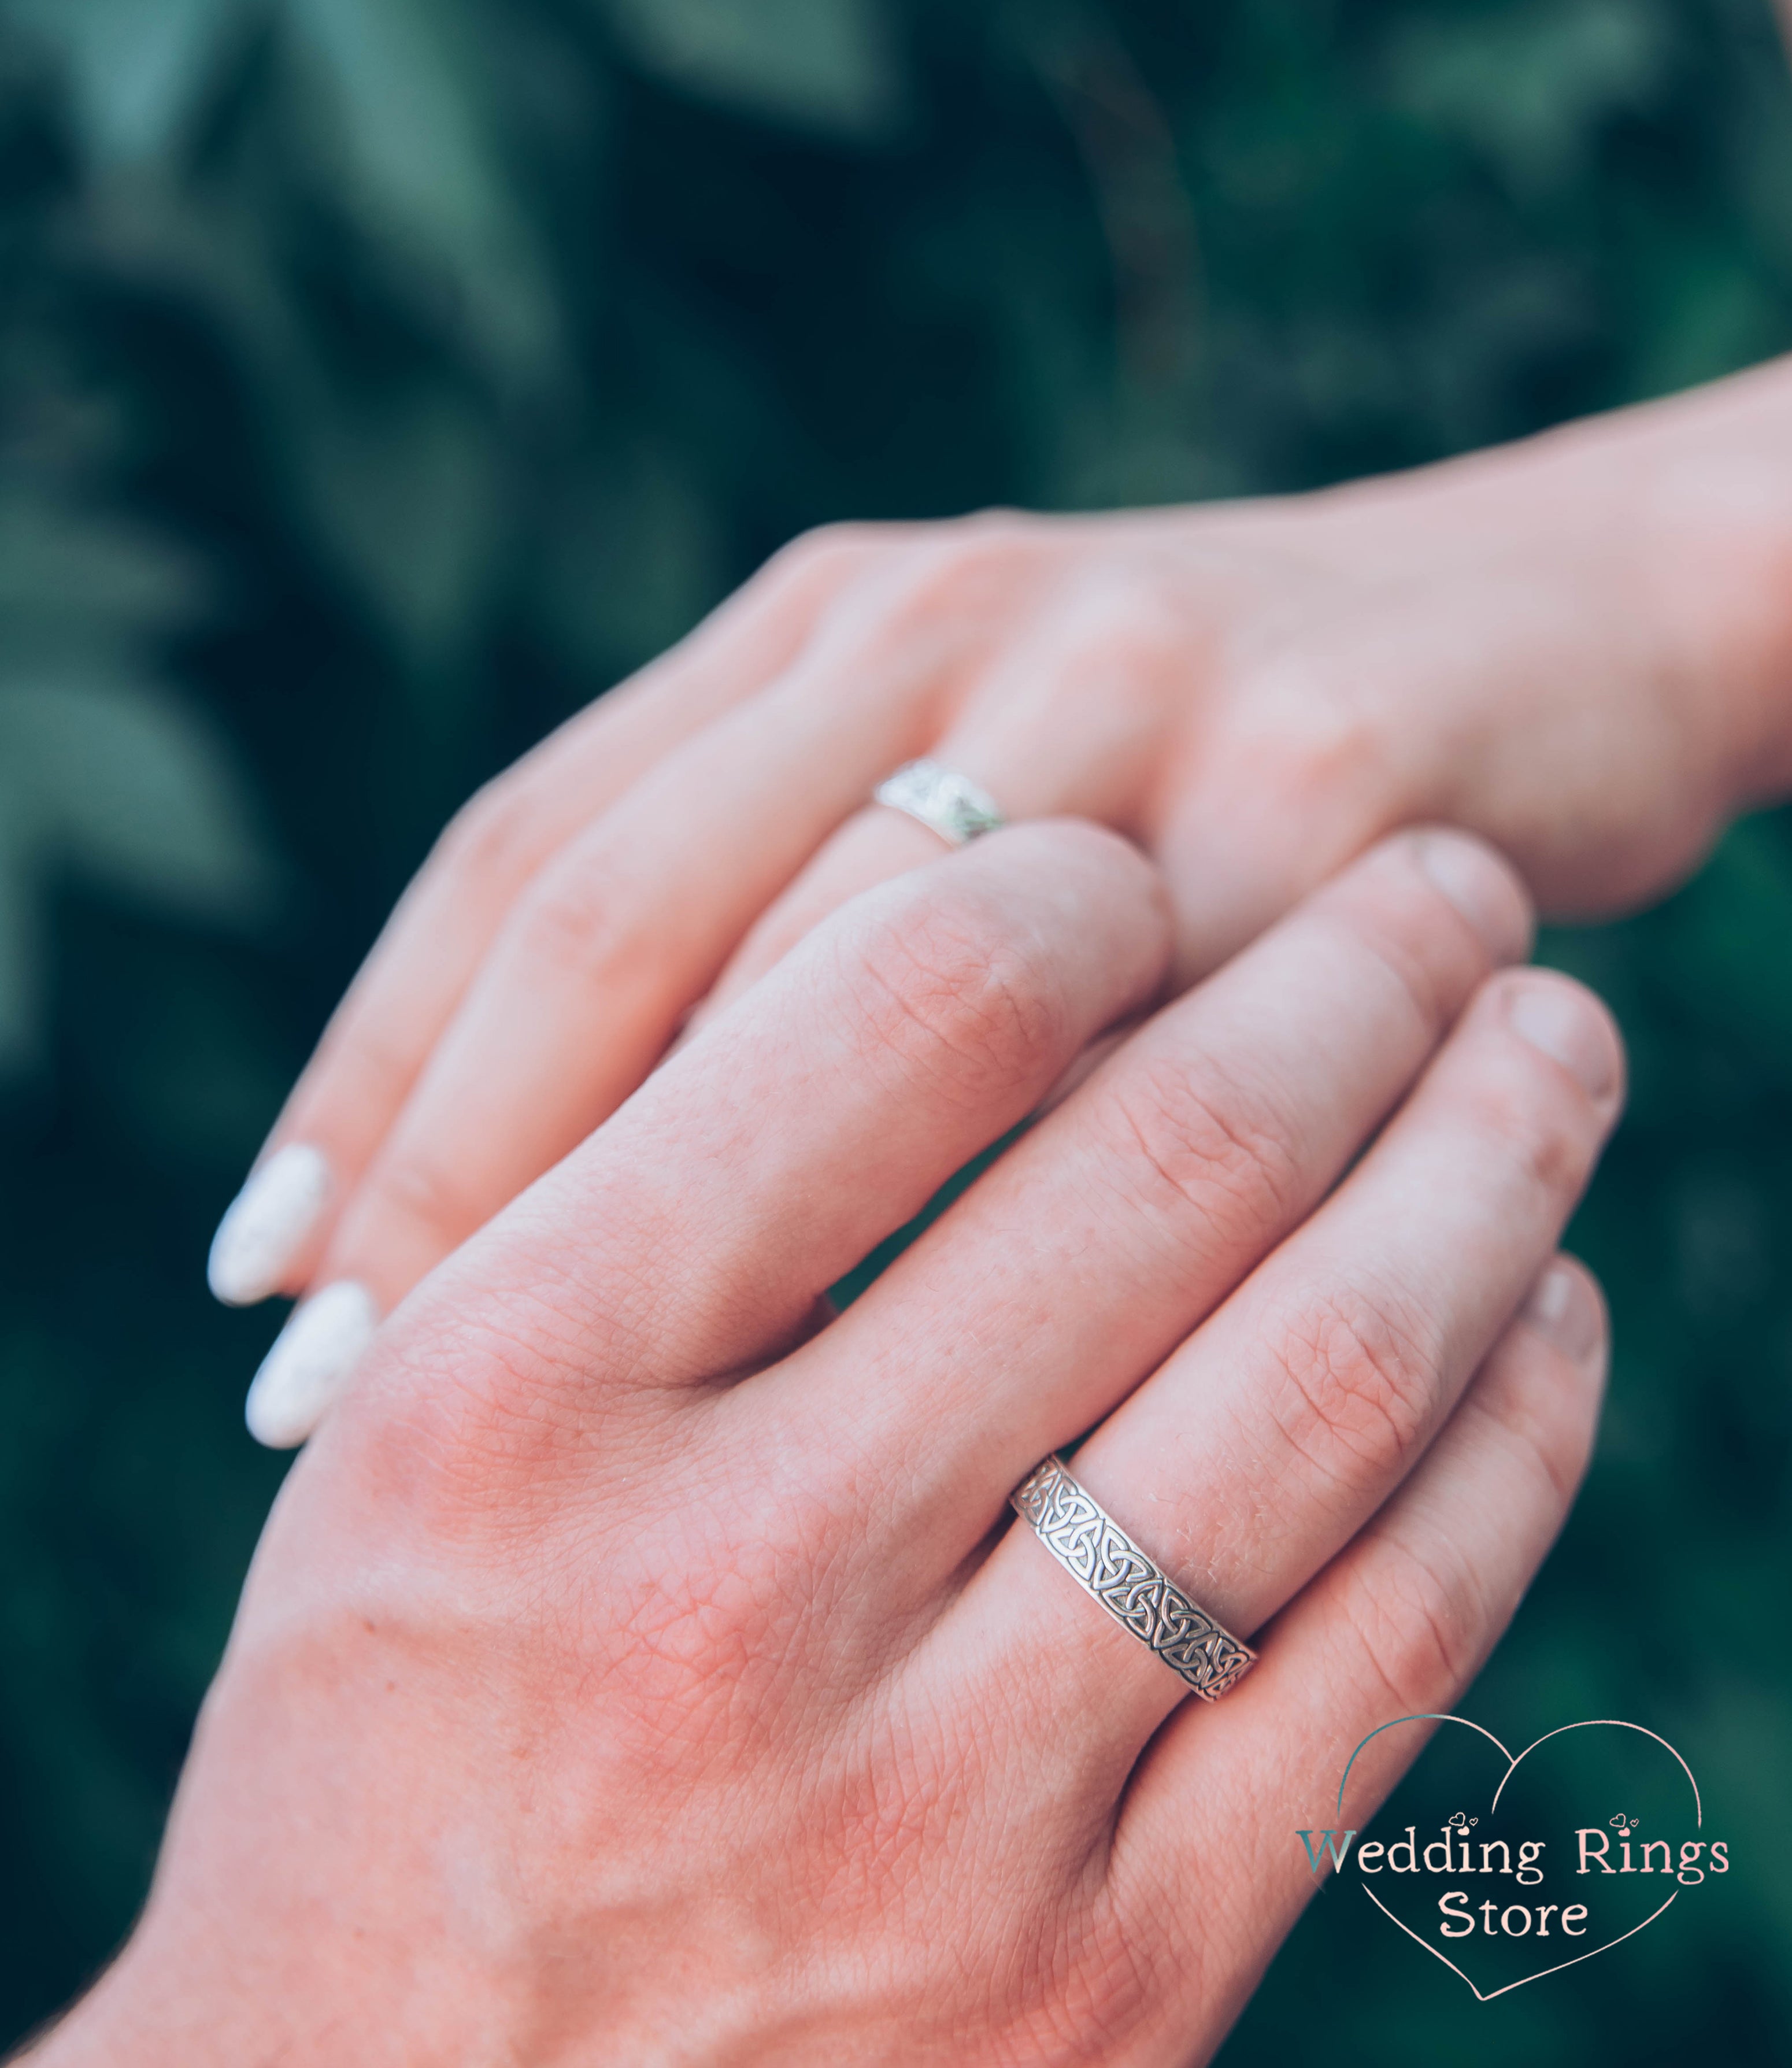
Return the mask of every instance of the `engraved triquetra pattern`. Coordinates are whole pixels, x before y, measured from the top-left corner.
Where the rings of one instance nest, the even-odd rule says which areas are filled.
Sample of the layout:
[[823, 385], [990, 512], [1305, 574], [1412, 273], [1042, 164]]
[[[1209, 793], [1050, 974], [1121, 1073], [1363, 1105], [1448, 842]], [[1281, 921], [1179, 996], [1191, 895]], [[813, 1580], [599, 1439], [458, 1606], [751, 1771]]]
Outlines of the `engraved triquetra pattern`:
[[1256, 1660], [1256, 1653], [1223, 1629], [1143, 1553], [1087, 1494], [1054, 1455], [1044, 1459], [1011, 1495], [1012, 1505], [1081, 1586], [1163, 1660], [1203, 1699], [1214, 1700], [1233, 1687]]

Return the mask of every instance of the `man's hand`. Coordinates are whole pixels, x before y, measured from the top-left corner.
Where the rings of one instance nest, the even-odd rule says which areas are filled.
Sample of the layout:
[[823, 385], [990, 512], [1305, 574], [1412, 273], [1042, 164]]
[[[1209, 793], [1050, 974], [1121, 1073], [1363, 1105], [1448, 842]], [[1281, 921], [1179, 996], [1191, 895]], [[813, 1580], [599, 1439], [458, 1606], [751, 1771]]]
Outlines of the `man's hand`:
[[[1214, 2049], [1313, 1885], [1292, 1842], [1298, 1790], [1392, 1716], [1448, 1708], [1505, 1623], [1561, 1521], [1589, 1448], [1604, 1356], [1598, 1295], [1553, 1249], [1621, 1101], [1620, 1049], [1597, 1003], [1564, 978], [1518, 970], [1528, 914], [1512, 875], [1478, 844], [1446, 832], [1380, 846], [1126, 1044], [990, 1170], [842, 1317], [817, 1330], [817, 1297], [976, 1151], [1014, 1127], [1101, 1030], [1138, 1012], [1160, 983], [1171, 932], [1146, 865], [1106, 832], [1043, 824], [1014, 828], [854, 902], [653, 1077], [613, 1118], [417, 1289], [281, 1493], [196, 1737], [146, 1915], [116, 1968], [35, 2056], [47, 2068], [654, 2062], [1188, 2063]], [[1029, 1467], [1094, 1427], [1074, 1465], [1089, 1491], [1214, 1616], [1261, 1647], [1256, 1671], [1212, 1708], [1077, 1588], [1004, 1504]], [[1411, 1751], [1387, 1734], [1356, 1762], [1359, 1825]]]

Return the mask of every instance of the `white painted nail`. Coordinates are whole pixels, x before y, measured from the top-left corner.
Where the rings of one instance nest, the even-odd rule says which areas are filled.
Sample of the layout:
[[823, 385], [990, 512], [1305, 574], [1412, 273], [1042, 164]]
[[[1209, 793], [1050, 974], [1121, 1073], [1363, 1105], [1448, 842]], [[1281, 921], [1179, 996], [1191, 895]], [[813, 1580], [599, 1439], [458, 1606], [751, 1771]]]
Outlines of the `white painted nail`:
[[279, 1150], [254, 1171], [222, 1218], [211, 1245], [207, 1277], [214, 1297], [230, 1305], [253, 1305], [275, 1292], [313, 1231], [329, 1199], [332, 1183], [328, 1163], [320, 1151], [307, 1144], [290, 1144]]
[[377, 1329], [379, 1317], [367, 1288], [354, 1280], [333, 1284], [295, 1308], [256, 1373], [246, 1400], [245, 1417], [250, 1434], [267, 1447], [293, 1448], [310, 1437], [342, 1389]]

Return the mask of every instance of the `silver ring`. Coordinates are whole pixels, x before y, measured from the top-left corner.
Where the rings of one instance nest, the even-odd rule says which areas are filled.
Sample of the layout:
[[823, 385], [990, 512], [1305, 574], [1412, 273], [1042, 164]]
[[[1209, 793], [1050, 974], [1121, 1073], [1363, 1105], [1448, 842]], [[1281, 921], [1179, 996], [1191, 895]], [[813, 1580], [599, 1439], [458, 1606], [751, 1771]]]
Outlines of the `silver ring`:
[[922, 758], [906, 763], [878, 785], [874, 794], [874, 801], [905, 812], [956, 848], [1002, 828], [1006, 820], [992, 798], [967, 777], [930, 759]]
[[1045, 1547], [1087, 1593], [1183, 1679], [1197, 1696], [1212, 1702], [1229, 1691], [1256, 1661], [1256, 1653], [1222, 1628], [1141, 1550], [1053, 1455], [1043, 1460], [1012, 1492], [1010, 1503]]

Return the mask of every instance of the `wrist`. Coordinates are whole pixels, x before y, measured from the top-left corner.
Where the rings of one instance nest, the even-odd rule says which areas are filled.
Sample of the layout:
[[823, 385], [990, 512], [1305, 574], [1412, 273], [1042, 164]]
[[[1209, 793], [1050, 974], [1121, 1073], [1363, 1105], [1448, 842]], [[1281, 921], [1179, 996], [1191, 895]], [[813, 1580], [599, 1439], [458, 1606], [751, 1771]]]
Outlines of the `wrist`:
[[1635, 454], [1634, 491], [1643, 531], [1643, 571], [1688, 694], [1722, 754], [1725, 805], [1733, 812], [1792, 791], [1792, 362], [1785, 362], [1692, 398], [1680, 412], [1664, 409], [1654, 438]]
[[1604, 541], [1612, 556], [1610, 605], [1622, 610], [1640, 678], [1673, 704], [1688, 767], [1703, 774], [1720, 817], [1792, 790], [1792, 360], [1784, 360], [1671, 399], [1586, 421], [1489, 458], [1509, 470], [1497, 491], [1521, 503], [1550, 548], [1574, 556]]
[[1410, 523], [1415, 503], [1429, 504], [1427, 528], [1494, 564], [1515, 553], [1572, 574], [1575, 592], [1607, 619], [1635, 693], [1668, 722], [1681, 744], [1676, 766], [1717, 818], [1792, 790], [1792, 357], [1679, 396], [1581, 421], [1509, 446], [1337, 493], [1338, 507], [1358, 518], [1379, 504]]

